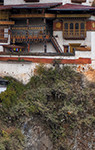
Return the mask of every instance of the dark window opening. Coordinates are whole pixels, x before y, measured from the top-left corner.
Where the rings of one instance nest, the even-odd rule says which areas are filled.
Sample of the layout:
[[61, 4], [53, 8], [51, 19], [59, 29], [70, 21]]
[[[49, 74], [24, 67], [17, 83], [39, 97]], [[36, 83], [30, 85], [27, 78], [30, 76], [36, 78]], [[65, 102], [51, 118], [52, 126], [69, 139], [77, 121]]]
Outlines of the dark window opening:
[[39, 0], [23, 0], [26, 2], [39, 2]]

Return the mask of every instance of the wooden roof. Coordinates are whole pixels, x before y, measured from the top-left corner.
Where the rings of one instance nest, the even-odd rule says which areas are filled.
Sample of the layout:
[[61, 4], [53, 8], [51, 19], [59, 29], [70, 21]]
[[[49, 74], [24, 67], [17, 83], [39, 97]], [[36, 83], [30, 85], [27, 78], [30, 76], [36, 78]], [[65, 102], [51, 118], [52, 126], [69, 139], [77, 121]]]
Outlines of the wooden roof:
[[43, 8], [47, 9], [56, 7], [62, 5], [62, 3], [39, 3], [35, 4], [28, 4], [14, 5], [2, 5], [0, 6], [0, 10], [14, 9], [24, 9], [22, 8], [26, 9], [24, 8], [28, 9], [30, 8], [31, 9], [43, 9]]
[[69, 10], [78, 11], [85, 10], [83, 11], [88, 10], [95, 10], [95, 7], [90, 6], [86, 5], [76, 4], [72, 4], [68, 3], [54, 8], [49, 9], [51, 10], [58, 11], [68, 11]]

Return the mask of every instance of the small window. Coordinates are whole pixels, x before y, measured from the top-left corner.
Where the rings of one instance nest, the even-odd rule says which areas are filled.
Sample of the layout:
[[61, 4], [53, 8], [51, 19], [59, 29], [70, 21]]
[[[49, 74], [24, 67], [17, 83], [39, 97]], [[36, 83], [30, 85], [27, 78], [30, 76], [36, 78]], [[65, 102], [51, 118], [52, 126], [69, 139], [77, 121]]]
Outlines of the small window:
[[4, 4], [4, 0], [0, 0], [0, 5], [3, 5]]
[[65, 23], [65, 29], [68, 29], [68, 23]]
[[75, 23], [75, 29], [79, 29], [79, 23]]
[[72, 3], [80, 3], [78, 4], [86, 2], [86, 0], [71, 0]]
[[23, 0], [26, 2], [39, 2], [39, 0]]
[[81, 23], [81, 29], [84, 29], [84, 23]]
[[73, 23], [70, 23], [70, 29], [73, 29]]
[[4, 26], [0, 27], [0, 43], [7, 43], [8, 41], [8, 28], [6, 27], [2, 27]]
[[64, 47], [64, 53], [69, 53], [69, 45], [63, 45]]
[[4, 38], [8, 38], [8, 29], [6, 27], [4, 30]]

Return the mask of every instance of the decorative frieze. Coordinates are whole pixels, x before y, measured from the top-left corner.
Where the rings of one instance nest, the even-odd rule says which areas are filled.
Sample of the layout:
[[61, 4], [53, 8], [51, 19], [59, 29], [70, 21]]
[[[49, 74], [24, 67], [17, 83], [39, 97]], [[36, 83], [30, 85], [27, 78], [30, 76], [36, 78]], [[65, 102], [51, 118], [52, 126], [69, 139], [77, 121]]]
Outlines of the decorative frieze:
[[62, 31], [63, 22], [59, 21], [55, 21], [57, 22], [53, 22], [53, 31]]
[[9, 18], [9, 11], [5, 11], [1, 10], [0, 13], [0, 20], [8, 20]]
[[14, 25], [16, 23], [13, 21], [0, 21], [0, 25]]
[[57, 18], [69, 18], [67, 19], [72, 18], [88, 18], [92, 15], [88, 14], [57, 14]]
[[89, 31], [95, 31], [95, 21], [87, 21], [86, 24], [86, 30]]
[[55, 14], [14, 14], [9, 17], [11, 18], [55, 18]]

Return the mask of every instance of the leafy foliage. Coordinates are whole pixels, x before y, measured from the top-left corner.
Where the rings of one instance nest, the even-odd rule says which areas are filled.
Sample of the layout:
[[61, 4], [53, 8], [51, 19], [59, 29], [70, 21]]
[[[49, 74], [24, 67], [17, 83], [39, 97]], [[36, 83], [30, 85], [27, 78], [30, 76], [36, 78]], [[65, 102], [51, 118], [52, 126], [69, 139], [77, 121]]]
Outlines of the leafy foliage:
[[[89, 128], [89, 126], [93, 128], [94, 128], [95, 122], [95, 90], [95, 86], [84, 86], [83, 82], [82, 75], [75, 71], [71, 67], [65, 66], [64, 65], [61, 69], [58, 64], [57, 66], [55, 63], [55, 67], [47, 68], [43, 65], [37, 67], [36, 71], [36, 75], [32, 77], [29, 83], [25, 86], [15, 80], [11, 78], [7, 79], [9, 80], [9, 84], [7, 90], [4, 92], [0, 94], [0, 99], [1, 103], [0, 112], [2, 122], [10, 124], [10, 126], [15, 126], [15, 127], [20, 125], [25, 121], [25, 117], [30, 117], [34, 115], [39, 116], [39, 117], [43, 122], [46, 128], [47, 129], [51, 131], [51, 133], [50, 137], [52, 140], [55, 146], [55, 150], [59, 148], [59, 150], [61, 149], [65, 149], [67, 150], [68, 148], [66, 141], [67, 141], [68, 137], [72, 136], [73, 131], [77, 128], [85, 128], [83, 127]], [[0, 148], [5, 150], [5, 146], [7, 145], [8, 149], [9, 150], [11, 150], [10, 148], [13, 144], [15, 140], [20, 144], [17, 144], [22, 146], [22, 140], [23, 142], [22, 134], [20, 137], [20, 131], [16, 130], [16, 133], [14, 132], [6, 137], [8, 133], [4, 132], [1, 136], [1, 140], [3, 138], [2, 142], [0, 144]], [[12, 150], [17, 149], [17, 147], [13, 147], [14, 148]], [[13, 140], [10, 142], [11, 137]], [[18, 147], [18, 149], [20, 149], [19, 146]]]

